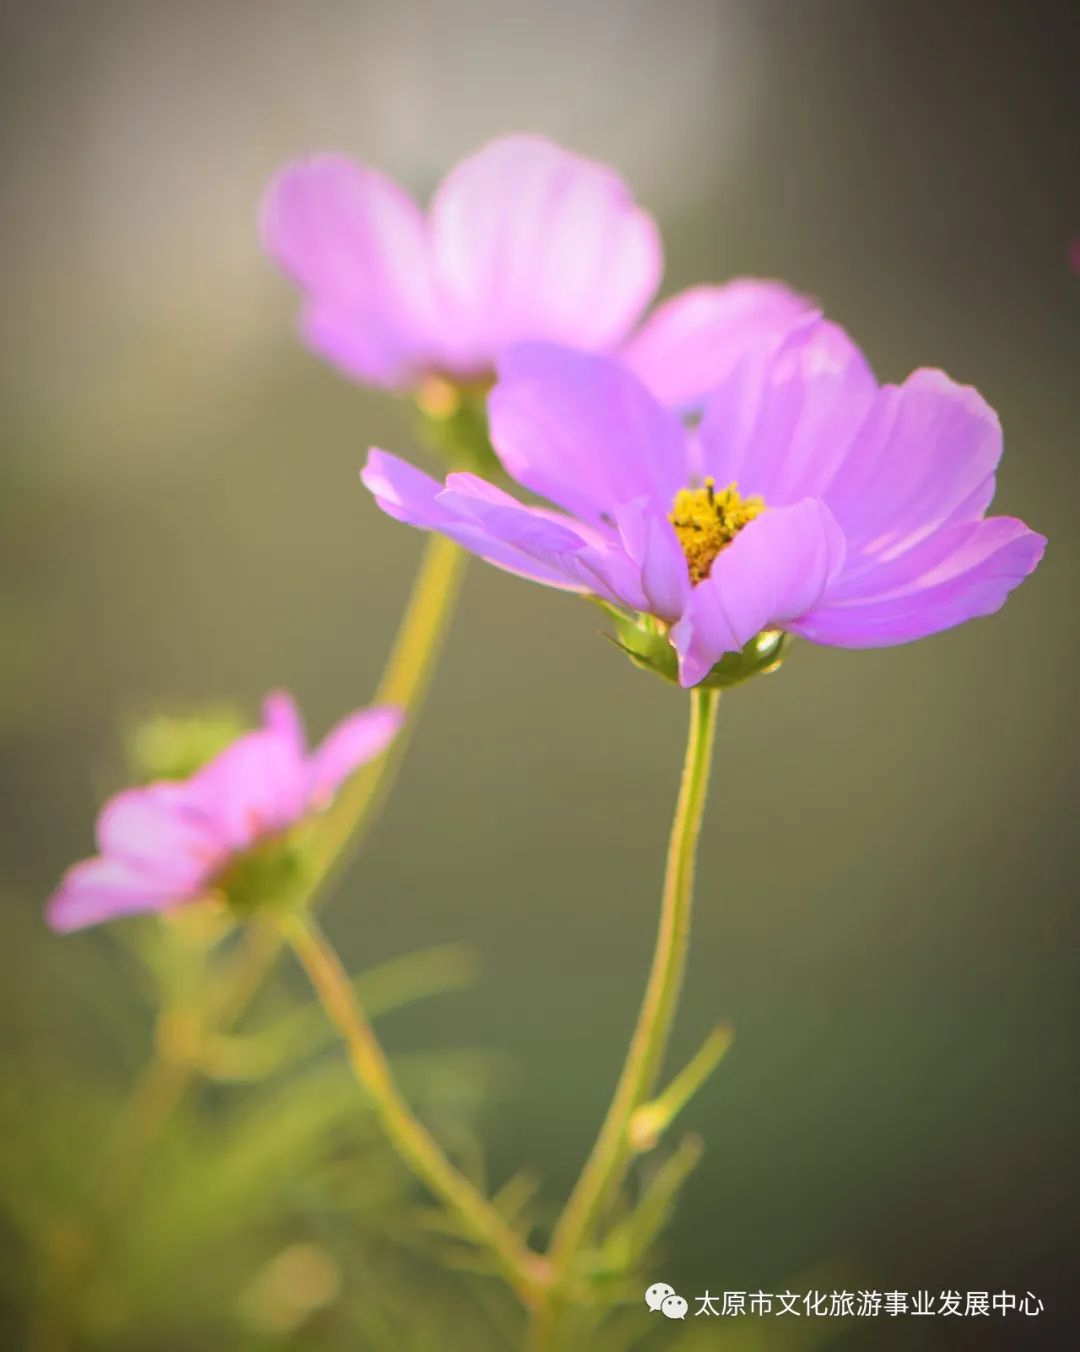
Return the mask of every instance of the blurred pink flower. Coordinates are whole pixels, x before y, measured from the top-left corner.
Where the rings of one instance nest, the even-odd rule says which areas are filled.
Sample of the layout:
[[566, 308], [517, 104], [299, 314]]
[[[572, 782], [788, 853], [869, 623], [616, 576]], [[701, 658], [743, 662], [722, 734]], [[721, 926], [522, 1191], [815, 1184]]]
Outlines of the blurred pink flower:
[[247, 859], [305, 819], [327, 808], [338, 788], [358, 766], [385, 750], [400, 728], [403, 714], [394, 707], [374, 707], [352, 714], [337, 725], [315, 751], [308, 753], [299, 714], [290, 695], [278, 692], [264, 701], [264, 726], [240, 737], [188, 780], [159, 782], [121, 792], [100, 811], [96, 832], [100, 854], [71, 867], [47, 906], [47, 920], [54, 930], [66, 932], [128, 914], [167, 908], [208, 895]]
[[305, 295], [301, 326], [306, 343], [357, 381], [397, 389], [413, 388], [433, 374], [465, 383], [488, 380], [502, 351], [521, 340], [549, 340], [596, 352], [623, 349], [623, 357], [664, 403], [693, 402], [721, 378], [746, 339], [773, 333], [778, 337], [809, 310], [809, 303], [780, 283], [747, 279], [689, 290], [663, 303], [634, 337], [628, 337], [659, 285], [663, 263], [658, 228], [614, 171], [534, 135], [513, 135], [493, 141], [457, 165], [438, 187], [426, 215], [404, 190], [378, 171], [338, 154], [321, 154], [287, 165], [271, 180], [260, 215], [266, 247]]

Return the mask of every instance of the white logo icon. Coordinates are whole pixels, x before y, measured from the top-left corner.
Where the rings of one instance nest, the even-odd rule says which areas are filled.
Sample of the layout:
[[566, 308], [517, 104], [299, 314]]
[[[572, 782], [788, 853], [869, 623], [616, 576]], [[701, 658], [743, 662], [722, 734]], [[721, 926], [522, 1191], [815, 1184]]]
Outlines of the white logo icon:
[[650, 1310], [654, 1312], [660, 1310], [665, 1300], [676, 1294], [673, 1287], [665, 1283], [655, 1283], [646, 1290], [645, 1300]]
[[665, 1283], [655, 1283], [646, 1290], [645, 1300], [650, 1310], [654, 1312], [659, 1311], [671, 1319], [685, 1319], [688, 1308], [688, 1304], [685, 1299], [678, 1295], [670, 1285]]
[[688, 1308], [687, 1300], [676, 1294], [672, 1294], [665, 1298], [661, 1306], [661, 1311], [668, 1319], [685, 1319]]

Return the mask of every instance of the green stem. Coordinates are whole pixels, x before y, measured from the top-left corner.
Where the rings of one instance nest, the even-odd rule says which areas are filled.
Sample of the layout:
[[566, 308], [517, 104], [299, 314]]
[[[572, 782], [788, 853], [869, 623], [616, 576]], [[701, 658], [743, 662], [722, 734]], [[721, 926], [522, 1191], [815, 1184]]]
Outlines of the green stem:
[[[377, 691], [375, 702], [397, 705], [407, 711], [406, 725], [387, 752], [360, 770], [339, 795], [324, 824], [324, 842], [304, 900], [310, 902], [369, 825], [392, 784], [433, 674], [460, 589], [467, 555], [449, 540], [433, 534], [427, 543], [414, 586]], [[195, 1063], [162, 1056], [160, 1035], [155, 1039], [155, 1054], [134, 1093], [116, 1149], [107, 1166], [106, 1193], [119, 1199], [137, 1176], [144, 1157], [197, 1073]], [[254, 997], [280, 953], [282, 941], [278, 927], [253, 921], [242, 935], [235, 955], [218, 971], [202, 1001], [202, 1027], [224, 1032], [237, 1020]]]
[[702, 1046], [690, 1061], [659, 1094], [635, 1109], [629, 1124], [629, 1140], [634, 1151], [640, 1153], [654, 1148], [663, 1134], [701, 1088], [729, 1050], [733, 1037], [733, 1030], [727, 1024], [713, 1030]]
[[408, 713], [406, 726], [387, 752], [356, 773], [336, 799], [322, 827], [319, 861], [311, 885], [312, 892], [320, 888], [333, 869], [345, 862], [371, 824], [393, 780], [408, 743], [408, 737], [429, 686], [463, 579], [467, 555], [453, 541], [434, 533], [428, 539], [417, 578], [373, 702], [398, 706]]
[[282, 923], [285, 935], [308, 976], [327, 1013], [345, 1041], [355, 1074], [369, 1095], [387, 1138], [410, 1169], [452, 1210], [472, 1237], [493, 1254], [505, 1276], [526, 1304], [532, 1305], [546, 1282], [546, 1263], [530, 1250], [489, 1201], [454, 1167], [430, 1133], [413, 1113], [396, 1084], [384, 1054], [360, 1006], [352, 985], [333, 949], [311, 918], [297, 912]]
[[[406, 724], [387, 752], [361, 768], [341, 791], [322, 824], [315, 867], [305, 889], [303, 902], [310, 903], [356, 850], [392, 786], [431, 681], [459, 593], [467, 555], [452, 542], [434, 533], [428, 540], [414, 586], [373, 702], [398, 706], [407, 712]], [[212, 999], [232, 1023], [252, 999], [280, 951], [281, 939], [276, 928], [251, 924], [235, 961], [225, 973], [221, 992]]]
[[591, 1154], [555, 1228], [550, 1249], [553, 1287], [564, 1281], [582, 1244], [588, 1240], [598, 1219], [620, 1183], [632, 1152], [628, 1129], [633, 1112], [652, 1093], [674, 1016], [687, 956], [697, 841], [705, 805], [719, 691], [696, 688], [691, 693], [691, 715], [680, 790], [669, 843], [659, 926], [651, 971], [632, 1040], [609, 1110]]
[[115, 1212], [125, 1205], [136, 1186], [143, 1166], [158, 1135], [176, 1107], [192, 1077], [191, 1067], [183, 1061], [171, 1059], [157, 1046], [126, 1106], [119, 1137], [107, 1157], [97, 1188], [98, 1205], [107, 1213]]

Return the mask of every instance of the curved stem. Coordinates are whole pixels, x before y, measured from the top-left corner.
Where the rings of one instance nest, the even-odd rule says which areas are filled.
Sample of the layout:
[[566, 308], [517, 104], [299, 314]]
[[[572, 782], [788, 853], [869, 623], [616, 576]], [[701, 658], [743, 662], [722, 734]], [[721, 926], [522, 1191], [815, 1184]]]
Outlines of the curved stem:
[[[310, 902], [370, 823], [394, 779], [438, 659], [464, 574], [465, 553], [447, 539], [433, 534], [427, 543], [413, 589], [379, 685], [374, 702], [394, 704], [407, 710], [407, 723], [389, 750], [358, 772], [341, 793], [324, 824], [325, 840], [305, 898]], [[117, 1198], [131, 1185], [152, 1142], [197, 1074], [192, 1062], [171, 1061], [161, 1055], [161, 1037], [155, 1039], [155, 1053], [134, 1092], [117, 1147], [106, 1168], [105, 1193]], [[203, 1002], [204, 1026], [221, 1031], [231, 1026], [251, 1002], [279, 954], [283, 940], [277, 927], [253, 922], [247, 926], [234, 956], [217, 973]]]
[[408, 743], [408, 737], [430, 683], [463, 578], [467, 555], [459, 546], [441, 535], [431, 534], [426, 544], [419, 572], [373, 702], [400, 706], [409, 714], [406, 726], [385, 754], [360, 769], [338, 795], [323, 824], [321, 853], [311, 885], [312, 893], [321, 886], [333, 868], [345, 860], [373, 820], [393, 780]]
[[616, 1090], [594, 1148], [556, 1226], [551, 1243], [552, 1283], [557, 1286], [566, 1276], [582, 1243], [587, 1241], [601, 1213], [619, 1185], [632, 1152], [628, 1131], [631, 1114], [650, 1094], [657, 1076], [675, 1012], [687, 955], [697, 842], [705, 805], [719, 691], [696, 688], [691, 692], [691, 715], [681, 785], [669, 843], [659, 926], [652, 966], [638, 1020]]
[[449, 1160], [423, 1124], [416, 1118], [397, 1086], [385, 1056], [361, 1008], [336, 953], [311, 918], [297, 912], [282, 923], [286, 937], [307, 974], [328, 1015], [344, 1038], [355, 1074], [368, 1093], [387, 1137], [407, 1165], [456, 1215], [475, 1240], [492, 1252], [505, 1276], [525, 1302], [531, 1305], [546, 1282], [545, 1260], [531, 1251], [495, 1208]]
[[[405, 753], [446, 636], [464, 573], [467, 554], [447, 538], [433, 534], [428, 540], [414, 586], [373, 702], [398, 706], [408, 712], [405, 726], [386, 752], [358, 770], [338, 796], [321, 827], [319, 853], [303, 899], [309, 904], [358, 846], [388, 794]], [[226, 971], [218, 1004], [232, 1023], [254, 996], [280, 951], [281, 941], [277, 928], [252, 925], [234, 964]]]
[[277, 928], [255, 917], [246, 925], [229, 960], [222, 964], [203, 1003], [206, 1027], [224, 1032], [233, 1025], [255, 996], [270, 966], [280, 951], [281, 938]]
[[127, 1103], [118, 1138], [107, 1155], [96, 1188], [97, 1203], [107, 1212], [115, 1211], [127, 1202], [138, 1181], [141, 1170], [155, 1139], [174, 1110], [193, 1074], [188, 1064], [166, 1057], [157, 1046]]

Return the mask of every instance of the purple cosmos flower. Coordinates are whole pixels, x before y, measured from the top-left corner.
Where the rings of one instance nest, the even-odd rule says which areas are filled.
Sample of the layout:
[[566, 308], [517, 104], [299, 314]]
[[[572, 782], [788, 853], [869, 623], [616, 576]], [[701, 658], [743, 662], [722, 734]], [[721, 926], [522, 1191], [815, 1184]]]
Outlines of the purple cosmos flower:
[[437, 530], [502, 568], [554, 587], [585, 593], [641, 618], [675, 650], [681, 685], [699, 684], [726, 654], [736, 653], [764, 630], [783, 630], [823, 644], [856, 647], [902, 644], [994, 611], [1040, 560], [1046, 541], [1015, 518], [986, 518], [1002, 448], [999, 420], [977, 392], [934, 370], [918, 370], [900, 386], [879, 386], [859, 350], [838, 327], [815, 316], [778, 343], [768, 340], [749, 346], [705, 402], [701, 426], [689, 430], [618, 360], [542, 344], [526, 344], [504, 355], [488, 409], [493, 444], [509, 475], [562, 510], [525, 504], [472, 474], [451, 474], [444, 486], [383, 451], [373, 450], [361, 477], [386, 513], [418, 527]]
[[67, 932], [123, 915], [162, 909], [231, 888], [252, 860], [282, 864], [280, 847], [293, 827], [328, 806], [338, 788], [356, 768], [386, 748], [401, 727], [402, 713], [394, 707], [375, 707], [352, 714], [335, 727], [315, 751], [308, 753], [299, 714], [290, 695], [277, 692], [264, 702], [264, 726], [240, 737], [186, 781], [161, 781], [119, 793], [100, 812], [96, 833], [100, 854], [70, 868], [48, 905], [47, 920], [56, 931]]
[[[287, 166], [273, 179], [263, 203], [262, 228], [268, 250], [304, 293], [302, 331], [309, 345], [358, 381], [398, 389], [416, 388], [432, 374], [466, 385], [490, 379], [500, 352], [524, 340], [547, 340], [598, 352], [619, 349], [657, 289], [663, 265], [658, 229], [613, 170], [568, 152], [540, 136], [516, 135], [493, 141], [460, 163], [438, 187], [426, 215], [398, 185], [377, 171], [337, 154], [322, 154]], [[664, 303], [625, 347], [625, 358], [665, 402], [689, 403], [712, 384], [752, 331], [780, 335], [808, 311], [808, 303], [778, 283], [741, 280], [725, 286], [695, 288]]]

